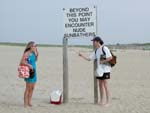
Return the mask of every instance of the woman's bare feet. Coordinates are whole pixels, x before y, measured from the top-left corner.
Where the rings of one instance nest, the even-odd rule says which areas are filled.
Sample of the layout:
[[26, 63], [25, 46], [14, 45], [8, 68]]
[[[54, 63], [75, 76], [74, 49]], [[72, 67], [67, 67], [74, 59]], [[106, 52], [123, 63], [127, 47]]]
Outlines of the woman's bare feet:
[[32, 107], [32, 104], [28, 104], [29, 107]]
[[27, 106], [28, 105], [24, 104], [24, 108], [27, 108]]
[[101, 107], [105, 105], [104, 104], [101, 100], [100, 102], [100, 105]]
[[110, 103], [107, 103], [103, 106], [105, 107], [109, 107], [110, 105]]

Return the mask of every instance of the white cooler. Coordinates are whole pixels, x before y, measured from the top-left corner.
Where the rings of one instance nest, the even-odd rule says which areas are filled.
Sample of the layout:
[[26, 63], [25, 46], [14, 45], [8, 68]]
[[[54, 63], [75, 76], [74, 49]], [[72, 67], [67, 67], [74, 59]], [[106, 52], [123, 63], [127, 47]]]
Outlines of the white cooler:
[[58, 105], [62, 103], [62, 92], [58, 90], [54, 91], [53, 91], [50, 96], [50, 102], [51, 104], [55, 104]]

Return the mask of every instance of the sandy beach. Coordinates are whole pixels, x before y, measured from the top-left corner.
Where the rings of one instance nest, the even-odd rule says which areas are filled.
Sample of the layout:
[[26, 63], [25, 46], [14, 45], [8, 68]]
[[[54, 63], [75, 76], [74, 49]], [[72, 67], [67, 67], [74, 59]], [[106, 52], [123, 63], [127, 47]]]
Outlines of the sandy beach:
[[[115, 54], [116, 54], [118, 58], [118, 62], [116, 66], [112, 69], [111, 79], [109, 80], [109, 84], [111, 92], [111, 104], [109, 108], [103, 108], [98, 105], [93, 104], [93, 70], [93, 62], [88, 62], [82, 59], [70, 48], [68, 49], [69, 63], [69, 103], [56, 106], [49, 104], [50, 98], [50, 93], [54, 90], [58, 89], [62, 91], [62, 79], [63, 75], [62, 66], [62, 47], [39, 47], [39, 51], [40, 55], [37, 63], [38, 75], [38, 80], [34, 94], [33, 99], [33, 108], [23, 108], [23, 96], [25, 87], [25, 83], [23, 79], [18, 78], [17, 73], [17, 69], [20, 60], [25, 47], [5, 46], [0, 46], [0, 90], [0, 113], [150, 113], [150, 51], [136, 50], [116, 50]], [[72, 48], [83, 53], [89, 55], [92, 49], [78, 48]]]

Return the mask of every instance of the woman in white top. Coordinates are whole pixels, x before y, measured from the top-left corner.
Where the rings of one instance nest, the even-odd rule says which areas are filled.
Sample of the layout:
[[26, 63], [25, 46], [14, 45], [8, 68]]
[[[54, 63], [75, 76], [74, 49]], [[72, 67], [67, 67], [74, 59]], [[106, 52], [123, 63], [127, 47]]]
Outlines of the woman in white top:
[[[102, 45], [104, 44], [103, 40], [99, 37], [95, 37], [92, 41], [93, 41], [93, 45], [95, 49], [95, 50], [91, 55], [89, 58], [85, 57], [83, 54], [79, 53], [79, 57], [80, 56], [86, 60], [91, 61], [91, 60], [95, 60], [96, 58], [97, 62], [97, 70], [96, 68], [97, 75], [96, 77], [99, 82], [100, 96], [100, 105], [103, 106], [108, 107], [110, 104], [110, 93], [108, 83], [108, 79], [110, 79], [111, 65], [110, 66], [109, 62], [112, 58], [112, 56], [110, 50], [109, 51], [108, 47]], [[104, 104], [104, 90], [105, 88], [106, 96], [106, 104]]]

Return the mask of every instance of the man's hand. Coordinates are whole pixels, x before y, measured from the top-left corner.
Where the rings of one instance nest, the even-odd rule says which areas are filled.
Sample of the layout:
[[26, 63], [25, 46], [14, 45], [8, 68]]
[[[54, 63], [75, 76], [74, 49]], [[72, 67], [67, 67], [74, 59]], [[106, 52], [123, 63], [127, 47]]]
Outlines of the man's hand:
[[77, 54], [81, 57], [83, 57], [83, 55], [81, 53]]
[[102, 60], [101, 59], [100, 64], [104, 64], [110, 62], [108, 61], [112, 60], [112, 57], [107, 58], [106, 60]]
[[100, 63], [101, 64], [103, 64], [107, 62], [105, 60], [101, 60]]
[[88, 61], [92, 61], [90, 59], [83, 55], [84, 54], [79, 53], [79, 56]]

